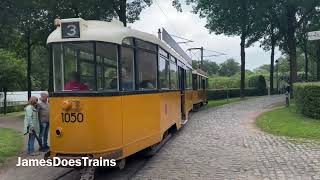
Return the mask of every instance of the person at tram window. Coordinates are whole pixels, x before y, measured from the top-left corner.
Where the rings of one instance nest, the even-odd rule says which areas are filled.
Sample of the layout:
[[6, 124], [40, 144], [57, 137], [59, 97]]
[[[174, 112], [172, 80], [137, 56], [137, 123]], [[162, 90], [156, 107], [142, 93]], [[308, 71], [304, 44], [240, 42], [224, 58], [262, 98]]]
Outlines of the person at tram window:
[[133, 90], [133, 82], [132, 77], [128, 76], [131, 74], [127, 72], [126, 68], [122, 68], [122, 72], [121, 70], [122, 76], [122, 89], [125, 90]]
[[85, 91], [89, 90], [89, 87], [86, 85], [80, 82], [80, 73], [78, 72], [72, 72], [71, 75], [71, 80], [65, 84], [64, 89], [64, 90], [69, 91]]
[[149, 80], [145, 80], [140, 83], [141, 88], [146, 89], [154, 89], [154, 87], [151, 81]]
[[42, 149], [39, 150], [43, 151], [47, 151], [49, 149], [48, 142], [49, 121], [49, 110], [48, 95], [46, 92], [42, 92], [40, 95], [40, 101], [38, 104], [38, 109], [40, 124], [40, 138], [42, 145]]
[[35, 153], [34, 146], [34, 142], [36, 137], [39, 133], [39, 123], [37, 106], [38, 98], [34, 96], [33, 96], [31, 97], [30, 97], [28, 105], [25, 108], [24, 127], [24, 135], [28, 134], [29, 135], [28, 142], [28, 154], [32, 156], [40, 155], [38, 154], [40, 153]]

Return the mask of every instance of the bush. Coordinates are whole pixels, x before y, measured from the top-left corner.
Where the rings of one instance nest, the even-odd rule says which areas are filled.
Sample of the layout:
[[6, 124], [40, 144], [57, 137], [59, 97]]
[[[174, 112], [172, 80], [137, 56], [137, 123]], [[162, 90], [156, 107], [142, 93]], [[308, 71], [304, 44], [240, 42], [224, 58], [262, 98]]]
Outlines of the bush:
[[[208, 98], [209, 100], [226, 99], [227, 97], [232, 98], [240, 97], [240, 89], [236, 88], [232, 89], [220, 89], [208, 90]], [[259, 89], [255, 88], [248, 88], [246, 89], [245, 90], [245, 96], [256, 96], [267, 95], [266, 91], [261, 92]]]
[[294, 96], [297, 108], [298, 111], [304, 115], [313, 118], [320, 119], [320, 105], [319, 107], [320, 101], [320, 84], [319, 82], [317, 83], [295, 83], [293, 93], [294, 91]]
[[213, 77], [209, 78], [209, 89], [216, 89], [233, 88], [239, 88], [240, 86], [240, 78], [226, 77], [216, 76], [218, 77]]

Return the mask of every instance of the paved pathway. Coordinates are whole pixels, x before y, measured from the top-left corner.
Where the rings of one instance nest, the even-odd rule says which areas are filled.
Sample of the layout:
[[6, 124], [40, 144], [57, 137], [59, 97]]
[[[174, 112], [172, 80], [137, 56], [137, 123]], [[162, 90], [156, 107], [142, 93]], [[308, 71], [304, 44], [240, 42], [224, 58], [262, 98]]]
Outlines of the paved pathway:
[[[4, 165], [5, 166], [0, 168], [0, 180], [27, 180], [25, 179], [34, 180], [47, 180], [54, 179], [65, 173], [69, 171], [69, 169], [67, 168], [42, 167], [16, 167], [15, 165], [17, 162], [17, 158], [13, 157]], [[0, 127], [3, 128], [8, 128], [13, 129], [19, 132], [23, 133], [23, 115], [19, 116], [0, 117]], [[19, 155], [20, 157], [25, 158], [33, 158], [26, 155], [27, 136], [24, 136], [24, 146], [22, 151]], [[44, 153], [41, 153], [37, 158], [39, 159], [43, 157]], [[37, 143], [35, 143], [35, 149], [38, 149], [39, 147]]]
[[204, 110], [194, 114], [188, 125], [181, 131], [175, 135], [173, 139], [169, 141], [161, 151], [142, 166], [137, 169], [135, 173], [127, 175], [127, 173], [113, 172], [102, 174], [100, 179], [105, 179], [105, 177], [115, 178], [136, 179], [254, 179], [300, 179], [304, 180], [311, 179], [320, 179], [320, 145], [311, 141], [307, 141], [296, 143], [284, 137], [278, 137], [266, 134], [255, 128], [254, 121], [256, 116], [269, 109], [274, 105], [285, 101], [281, 96], [252, 99], [234, 104], [228, 105], [218, 108]]
[[[96, 180], [109, 179], [304, 179], [320, 179], [320, 144], [312, 141], [307, 141], [296, 143], [284, 137], [278, 137], [266, 134], [256, 129], [254, 125], [254, 120], [257, 115], [264, 111], [269, 109], [274, 105], [284, 101], [284, 97], [276, 96], [272, 97], [264, 97], [245, 101], [216, 108], [208, 109], [200, 111], [194, 114], [186, 127], [174, 135], [172, 139], [153, 157], [147, 160], [137, 157], [132, 159], [124, 170], [98, 170]], [[15, 168], [15, 170], [10, 169], [7, 173], [7, 177], [18, 177], [17, 175], [13, 176], [19, 171], [26, 173], [33, 179], [52, 179], [65, 170], [42, 169], [38, 168], [38, 174], [36, 168], [28, 173], [26, 169]], [[61, 179], [77, 179], [77, 172], [72, 172]], [[34, 174], [32, 177], [30, 173]]]

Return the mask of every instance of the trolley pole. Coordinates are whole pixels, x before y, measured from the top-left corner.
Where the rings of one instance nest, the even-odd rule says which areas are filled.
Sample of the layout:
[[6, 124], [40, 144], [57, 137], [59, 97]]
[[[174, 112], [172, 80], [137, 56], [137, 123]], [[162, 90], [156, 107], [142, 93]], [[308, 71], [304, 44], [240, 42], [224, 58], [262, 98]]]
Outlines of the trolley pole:
[[161, 30], [162, 29], [158, 29], [158, 37], [161, 41], [162, 40], [161, 33], [162, 35]]
[[204, 68], [203, 67], [203, 56], [204, 58], [203, 53], [204, 55], [203, 51], [204, 53], [204, 48], [202, 47], [198, 48], [191, 48], [187, 49], [187, 51], [198, 50], [200, 50], [201, 54], [201, 57], [200, 62], [201, 60], [200, 65], [200, 69]]

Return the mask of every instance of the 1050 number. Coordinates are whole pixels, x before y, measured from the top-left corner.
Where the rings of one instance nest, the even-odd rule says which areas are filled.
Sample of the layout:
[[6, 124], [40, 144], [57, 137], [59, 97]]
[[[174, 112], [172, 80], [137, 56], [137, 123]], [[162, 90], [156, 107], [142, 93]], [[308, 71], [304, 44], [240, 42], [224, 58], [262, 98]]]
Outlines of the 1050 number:
[[73, 123], [78, 122], [80, 123], [84, 121], [84, 115], [81, 113], [61, 113], [62, 118], [62, 122], [65, 123], [69, 123], [69, 122]]

